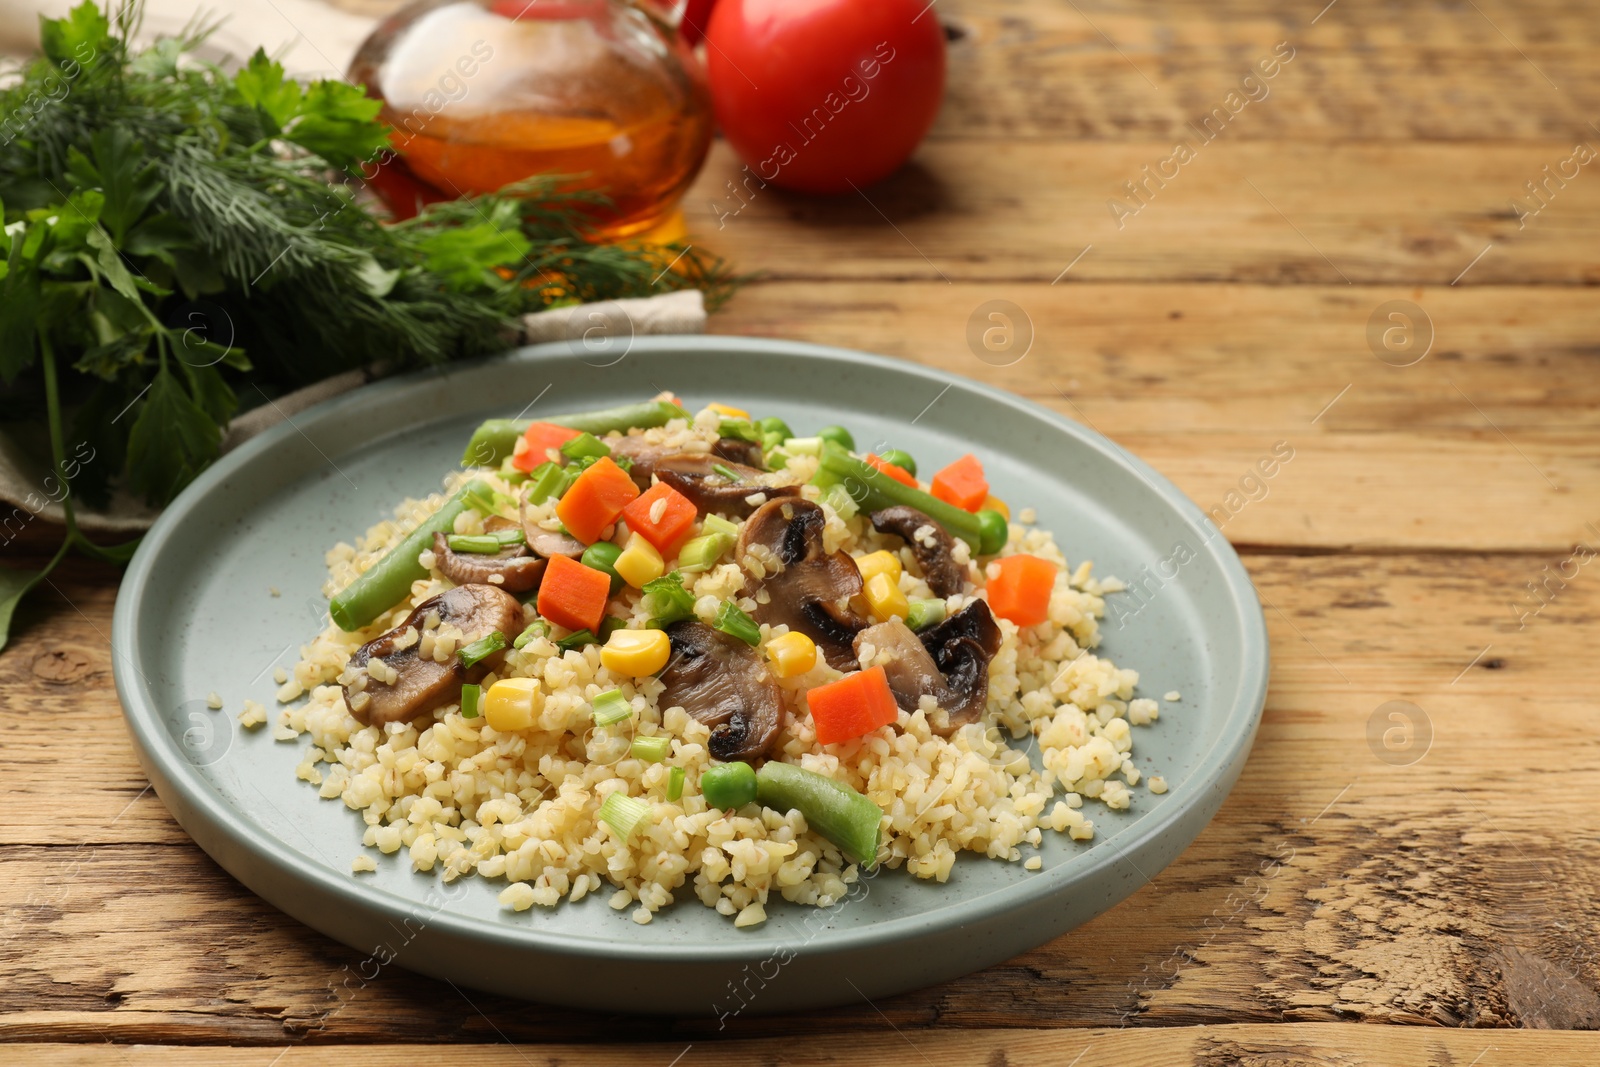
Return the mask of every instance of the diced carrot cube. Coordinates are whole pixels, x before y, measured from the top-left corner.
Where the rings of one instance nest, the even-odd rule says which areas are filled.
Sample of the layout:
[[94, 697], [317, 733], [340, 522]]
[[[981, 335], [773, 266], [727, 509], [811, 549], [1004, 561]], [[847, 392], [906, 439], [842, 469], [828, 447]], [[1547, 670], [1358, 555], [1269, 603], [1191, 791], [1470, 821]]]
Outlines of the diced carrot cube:
[[1020, 554], [1001, 558], [989, 566], [999, 569], [996, 575], [989, 578], [986, 587], [990, 607], [995, 614], [1023, 627], [1036, 625], [1046, 620], [1058, 568], [1054, 563], [1032, 555]]
[[835, 682], [813, 688], [807, 692], [807, 701], [815, 726], [818, 743], [833, 744], [859, 737], [896, 721], [899, 709], [882, 666], [875, 666], [869, 669], [849, 674]]
[[600, 539], [606, 527], [617, 521], [624, 507], [639, 496], [640, 491], [628, 474], [608, 456], [600, 459], [581, 474], [561, 498], [557, 506], [557, 516], [570, 534], [588, 545]]
[[688, 498], [666, 483], [659, 482], [624, 507], [621, 516], [631, 530], [638, 533], [666, 559], [672, 559], [692, 534], [698, 514], [696, 507]]
[[932, 496], [970, 512], [976, 512], [982, 508], [989, 495], [989, 487], [981, 464], [970, 452], [942, 469], [935, 475], [931, 484]]
[[599, 632], [609, 597], [610, 575], [568, 557], [557, 555], [548, 560], [535, 605], [541, 617], [574, 631], [586, 629], [594, 633]]

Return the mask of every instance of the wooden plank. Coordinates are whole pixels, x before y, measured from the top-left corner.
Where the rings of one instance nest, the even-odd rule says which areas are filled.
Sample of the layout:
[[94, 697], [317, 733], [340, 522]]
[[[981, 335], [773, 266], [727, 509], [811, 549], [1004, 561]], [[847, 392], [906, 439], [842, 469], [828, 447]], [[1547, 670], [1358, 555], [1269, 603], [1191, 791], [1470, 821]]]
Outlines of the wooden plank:
[[[1296, 1026], [1228, 1025], [1178, 1030], [978, 1030], [966, 1032], [860, 1035], [815, 1034], [802, 1044], [780, 1039], [685, 1043], [655, 1037], [650, 1044], [626, 1045], [389, 1044], [340, 1047], [336, 1056], [349, 1067], [413, 1067], [414, 1063], [438, 1061], [482, 1067], [581, 1067], [631, 1062], [666, 1065], [681, 1062], [699, 1067], [742, 1067], [754, 1063], [874, 1067], [887, 1061], [1003, 1065], [1010, 1067], [1221, 1067], [1241, 1063], [1295, 1067], [1334, 1067], [1473, 1063], [1474, 1059], [1498, 1067], [1544, 1067], [1551, 1063], [1581, 1063], [1595, 1056], [1596, 1040], [1592, 1035], [1535, 1031], [1478, 1032], [1366, 1027], [1351, 1023]], [[115, 1047], [29, 1043], [12, 1046], [16, 1055], [28, 1062], [70, 1067], [99, 1064], [247, 1067], [297, 1067], [328, 1062], [329, 1050], [310, 1044], [258, 1049], [164, 1046]]]
[[1185, 164], [1166, 167], [1170, 180], [1151, 180], [1138, 200], [1123, 187], [1174, 154], [1169, 141], [1075, 143], [998, 140], [939, 140], [926, 143], [906, 168], [860, 195], [829, 198], [797, 196], [741, 173], [741, 164], [720, 140], [684, 203], [688, 229], [704, 245], [772, 278], [949, 281], [1170, 281], [1412, 285], [1591, 284], [1600, 279], [1594, 248], [1600, 235], [1600, 182], [1587, 166], [1569, 165], [1564, 189], [1551, 185], [1546, 208], [1524, 221], [1513, 210], [1513, 197], [1533, 205], [1524, 186], [1572, 155], [1573, 136], [1538, 141], [1409, 144], [1229, 141], [1226, 131]]
[[[923, 287], [881, 283], [789, 282], [752, 285], [711, 322], [717, 332], [799, 338], [894, 355], [1028, 396], [1115, 439], [1155, 466], [1219, 521], [1236, 544], [1275, 546], [1565, 551], [1599, 524], [1600, 457], [1595, 444], [1600, 388], [1593, 370], [1592, 299], [1585, 290], [1256, 286], [977, 284]], [[1380, 362], [1368, 342], [1369, 323], [1381, 306], [1394, 299], [1412, 301], [1430, 318], [1432, 350], [1412, 367]], [[1011, 303], [1017, 330], [1032, 329], [1032, 348], [1011, 366], [992, 366], [969, 345], [969, 323], [996, 299]], [[1255, 463], [1281, 440], [1295, 455], [1264, 488], [1250, 481]], [[914, 415], [930, 398], [885, 398], [886, 411]]]
[[[1600, 40], [1591, 10], [1574, 0], [1517, 5], [1486, 0], [1476, 5], [1381, 6], [1368, 0], [1297, 4], [1291, 8], [1261, 0], [1228, 0], [1197, 7], [1154, 2], [1042, 4], [1029, 0], [945, 0], [937, 8], [951, 33], [949, 89], [934, 137], [1081, 140], [1171, 139], [1215, 107], [1253, 71], [1259, 78], [1228, 136], [1251, 140], [1439, 140], [1585, 138], [1592, 136], [1578, 102], [1600, 98], [1600, 74], [1590, 59]], [[1263, 82], [1255, 65], [1283, 41], [1296, 51], [1277, 76]]]
[[[881, 1030], [884, 1015], [901, 1029], [1358, 1020], [1480, 1026], [1600, 1027], [1593, 990], [1600, 981], [1600, 907], [1590, 874], [1600, 868], [1600, 721], [1595, 716], [1588, 621], [1600, 610], [1600, 589], [1581, 572], [1521, 629], [1509, 605], [1543, 563], [1528, 557], [1254, 555], [1248, 562], [1266, 601], [1275, 661], [1268, 710], [1250, 765], [1220, 815], [1178, 862], [1113, 912], [1041, 948], [977, 975], [893, 999], [788, 1019], [730, 1019], [726, 1031], [743, 1036]], [[661, 1024], [548, 1009], [472, 994], [481, 1017], [446, 986], [393, 968], [352, 995], [339, 981], [361, 956], [291, 922], [242, 890], [184, 839], [150, 795], [127, 807], [138, 775], [110, 692], [96, 674], [64, 686], [41, 707], [39, 685], [12, 675], [0, 679], [0, 732], [37, 747], [0, 753], [13, 814], [5, 829], [9, 875], [0, 888], [8, 928], [0, 993], [0, 1039], [272, 1044], [290, 1037], [321, 1041], [495, 1041], [497, 1029], [513, 1040], [651, 1040]], [[1432, 744], [1414, 763], [1384, 757], [1382, 705], [1399, 698], [1419, 706], [1431, 725]], [[82, 636], [83, 619], [59, 613], [21, 637], [19, 661]], [[710, 1013], [672, 1024], [687, 1043], [723, 1033]], [[104, 605], [70, 582], [62, 590], [94, 614]], [[66, 729], [40, 732], [41, 715]]]

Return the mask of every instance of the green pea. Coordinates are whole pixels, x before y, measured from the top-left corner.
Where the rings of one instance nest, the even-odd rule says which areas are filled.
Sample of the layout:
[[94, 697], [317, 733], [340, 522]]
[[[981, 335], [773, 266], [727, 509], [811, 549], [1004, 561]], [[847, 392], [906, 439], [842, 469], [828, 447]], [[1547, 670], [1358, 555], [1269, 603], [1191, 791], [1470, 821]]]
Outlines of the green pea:
[[757, 425], [764, 435], [777, 434], [781, 435], [780, 440], [789, 438], [794, 436], [793, 432], [787, 423], [779, 417], [768, 417], [760, 420]]
[[1009, 522], [1001, 512], [991, 509], [982, 509], [977, 514], [980, 531], [979, 555], [991, 555], [1000, 551], [1009, 540]]
[[700, 776], [700, 790], [709, 806], [726, 810], [739, 808], [756, 800], [758, 783], [756, 772], [750, 764], [740, 761], [711, 767]]
[[601, 541], [589, 546], [580, 557], [580, 562], [584, 565], [607, 574], [610, 578], [610, 595], [614, 595], [625, 585], [624, 580], [615, 569], [615, 564], [622, 551], [621, 547], [611, 542]]
[[819, 430], [816, 436], [826, 441], [832, 441], [847, 450], [853, 451], [855, 447], [855, 441], [850, 431], [841, 426], [834, 425]]
[[889, 464], [899, 467], [914, 477], [917, 473], [917, 466], [915, 460], [907, 452], [897, 449], [890, 449], [880, 454], [880, 459]]

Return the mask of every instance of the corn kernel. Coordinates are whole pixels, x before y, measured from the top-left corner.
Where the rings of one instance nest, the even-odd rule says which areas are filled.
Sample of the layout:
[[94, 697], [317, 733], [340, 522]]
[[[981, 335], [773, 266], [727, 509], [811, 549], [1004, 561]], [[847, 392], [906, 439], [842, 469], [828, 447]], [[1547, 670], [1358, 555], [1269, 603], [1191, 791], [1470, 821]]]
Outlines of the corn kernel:
[[779, 678], [792, 678], [808, 672], [815, 666], [817, 659], [817, 648], [812, 639], [803, 633], [793, 631], [768, 641], [765, 650], [772, 663], [772, 671]]
[[638, 533], [634, 532], [630, 536], [622, 552], [613, 564], [613, 569], [632, 587], [641, 588], [648, 582], [660, 577], [665, 571], [664, 561], [659, 551]]
[[896, 580], [883, 572], [868, 579], [863, 592], [873, 616], [880, 621], [886, 621], [895, 616], [905, 617], [909, 609], [908, 599], [899, 588]]
[[611, 671], [633, 677], [642, 677], [654, 674], [664, 668], [670, 656], [670, 639], [664, 630], [644, 629], [620, 629], [613, 632], [601, 652], [602, 664]]
[[1000, 513], [1009, 521], [1011, 517], [1011, 512], [1009, 506], [1001, 499], [991, 494], [985, 500], [980, 510], [986, 509], [996, 511]]
[[886, 574], [897, 583], [902, 571], [902, 565], [897, 555], [886, 550], [879, 550], [855, 560], [864, 582], [879, 574]]
[[532, 726], [534, 718], [534, 704], [539, 682], [530, 678], [512, 678], [496, 681], [484, 696], [483, 713], [488, 725], [497, 731], [504, 732], [526, 729]]
[[748, 411], [731, 406], [713, 402], [707, 405], [708, 408], [728, 418], [748, 420], [750, 417]]

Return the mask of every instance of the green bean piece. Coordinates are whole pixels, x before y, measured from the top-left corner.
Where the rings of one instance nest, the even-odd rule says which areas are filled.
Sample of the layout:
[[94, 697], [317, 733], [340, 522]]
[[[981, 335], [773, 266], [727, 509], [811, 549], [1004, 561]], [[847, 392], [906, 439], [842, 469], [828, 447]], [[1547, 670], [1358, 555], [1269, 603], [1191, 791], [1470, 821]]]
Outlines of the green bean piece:
[[978, 516], [943, 501], [920, 489], [908, 486], [881, 472], [834, 444], [824, 444], [818, 473], [812, 482], [825, 491], [837, 486], [847, 493], [859, 510], [868, 512], [895, 505], [906, 505], [920, 510], [977, 551], [982, 551], [982, 530]]
[[474, 480], [461, 488], [437, 511], [414, 530], [396, 547], [329, 601], [329, 615], [342, 630], [351, 632], [370, 624], [375, 618], [407, 597], [414, 581], [427, 577], [428, 570], [417, 562], [419, 554], [430, 547], [435, 533], [452, 531], [456, 517], [468, 508], [468, 497], [490, 491], [486, 483]]
[[702, 795], [709, 806], [726, 810], [739, 808], [756, 800], [758, 791], [758, 775], [748, 763], [737, 761], [711, 767], [701, 774], [699, 785]]
[[539, 419], [493, 419], [485, 421], [475, 432], [464, 452], [462, 462], [464, 466], [494, 466], [513, 453], [516, 441], [534, 421], [546, 422], [602, 437], [608, 433], [663, 426], [671, 419], [690, 417], [684, 409], [667, 401], [651, 401], [645, 403], [628, 405], [588, 412], [549, 416]]
[[825, 776], [776, 760], [768, 760], [756, 776], [758, 799], [763, 806], [784, 813], [797, 809], [804, 816], [809, 827], [839, 847], [849, 858], [870, 870], [876, 865], [882, 810], [868, 798], [850, 787]]

